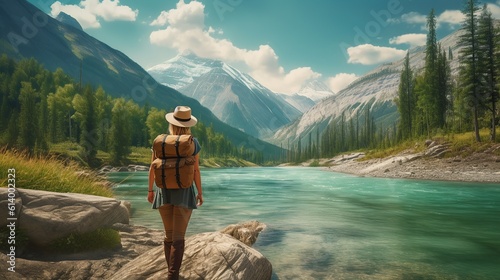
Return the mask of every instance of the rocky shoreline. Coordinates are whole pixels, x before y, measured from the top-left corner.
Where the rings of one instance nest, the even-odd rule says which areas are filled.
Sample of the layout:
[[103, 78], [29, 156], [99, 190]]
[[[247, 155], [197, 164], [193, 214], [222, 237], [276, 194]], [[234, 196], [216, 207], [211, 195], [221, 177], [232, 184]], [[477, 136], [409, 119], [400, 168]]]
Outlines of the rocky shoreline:
[[362, 160], [365, 155], [364, 153], [353, 153], [332, 158], [319, 160], [320, 165], [324, 166], [325, 170], [350, 174], [358, 176], [411, 179], [445, 181], [452, 181], [486, 183], [500, 183], [500, 156], [496, 155], [500, 149], [500, 145], [496, 145], [489, 149], [483, 152], [474, 153], [467, 156], [457, 156], [450, 158], [443, 157], [448, 148], [446, 144], [426, 143], [427, 147], [423, 152], [415, 152], [412, 150], [407, 150], [393, 156], [385, 157], [387, 158]]
[[[22, 280], [27, 279], [69, 279], [161, 279], [166, 277], [166, 266], [163, 254], [163, 231], [144, 227], [118, 223], [113, 225], [113, 229], [118, 230], [121, 238], [121, 247], [113, 250], [106, 250], [69, 254], [56, 254], [40, 251], [26, 253], [15, 259], [15, 272], [4, 270], [0, 271], [0, 279]], [[264, 229], [265, 225], [256, 221], [252, 221], [229, 226], [219, 232], [200, 233], [187, 238], [185, 256], [180, 279], [271, 279], [272, 265], [267, 259], [254, 249], [250, 247], [257, 238], [259, 233]], [[5, 263], [9, 260], [6, 254], [0, 253], [0, 261]]]
[[[0, 252], [0, 261], [5, 264], [9, 264], [9, 270], [5, 269], [0, 270], [0, 279], [152, 279], [160, 279], [165, 277], [167, 268], [163, 251], [164, 231], [129, 225], [130, 203], [111, 198], [73, 193], [59, 193], [18, 188], [9, 192], [8, 188], [0, 188], [0, 207], [7, 209], [9, 193], [13, 193], [15, 209], [7, 215], [7, 211], [0, 211], [0, 226], [11, 228], [10, 235], [17, 239], [7, 252]], [[255, 279], [270, 280], [272, 273], [272, 265], [263, 255], [251, 247], [257, 239], [260, 232], [267, 226], [255, 220], [243, 223], [230, 225], [220, 231], [196, 234], [187, 238], [181, 279]], [[101, 247], [97, 250], [75, 253], [63, 253], [54, 251], [52, 242], [76, 234], [91, 233], [98, 229], [112, 229], [117, 231], [120, 239], [107, 249]], [[17, 236], [17, 229], [21, 230], [22, 235]]]
[[147, 171], [149, 170], [149, 166], [133, 164], [131, 164], [127, 166], [121, 166], [115, 167], [117, 166], [106, 165], [97, 170], [98, 175], [99, 174], [105, 174], [113, 172], [130, 172]]

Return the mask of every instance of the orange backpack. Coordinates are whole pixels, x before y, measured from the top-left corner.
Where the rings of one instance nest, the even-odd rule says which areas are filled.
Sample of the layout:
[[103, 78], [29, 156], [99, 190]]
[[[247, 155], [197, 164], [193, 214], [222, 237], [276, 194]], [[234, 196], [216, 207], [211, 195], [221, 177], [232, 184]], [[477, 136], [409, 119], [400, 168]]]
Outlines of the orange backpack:
[[187, 188], [192, 185], [194, 178], [194, 168], [195, 158], [193, 154], [195, 150], [195, 144], [192, 135], [173, 135], [161, 134], [156, 137], [153, 143], [153, 151], [156, 159], [153, 160], [151, 166], [154, 170], [156, 186], [160, 188], [174, 189]]

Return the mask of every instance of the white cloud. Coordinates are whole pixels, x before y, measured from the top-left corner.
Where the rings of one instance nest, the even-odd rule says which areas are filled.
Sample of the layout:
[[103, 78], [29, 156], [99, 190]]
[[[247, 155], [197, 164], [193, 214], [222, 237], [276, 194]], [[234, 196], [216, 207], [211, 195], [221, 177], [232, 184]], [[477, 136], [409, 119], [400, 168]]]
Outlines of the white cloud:
[[67, 5], [63, 4], [59, 1], [54, 2], [51, 6], [51, 15], [55, 17], [61, 12], [64, 12], [73, 17], [81, 24], [84, 29], [93, 28], [101, 28], [98, 18], [99, 17], [107, 21], [115, 21], [119, 20], [124, 21], [135, 21], [138, 14], [138, 10], [132, 10], [129, 6], [120, 5], [119, 0], [93, 0], [83, 0], [77, 5]]
[[380, 63], [393, 61], [402, 58], [406, 55], [406, 51], [393, 48], [386, 47], [374, 46], [370, 44], [365, 44], [352, 47], [348, 48], [347, 51], [349, 56], [348, 63], [357, 64], [368, 65], [372, 65]]
[[401, 21], [405, 23], [414, 24], [419, 24], [417, 25], [423, 24], [425, 25], [427, 21], [426, 16], [424, 15], [422, 15], [416, 12], [409, 12], [411, 13], [403, 14], [401, 17]]
[[204, 27], [204, 5], [200, 2], [192, 1], [188, 4], [184, 3], [184, 1], [179, 1], [176, 6], [176, 8], [169, 11], [162, 11], [158, 17], [149, 25], [154, 26], [163, 26], [168, 25], [175, 26], [181, 29], [186, 29], [200, 27]]
[[102, 0], [102, 2], [99, 0], [84, 0], [79, 3], [83, 8], [98, 16], [102, 17], [106, 21], [113, 21], [117, 20], [128, 21], [135, 21], [138, 14], [138, 10], [132, 10], [129, 6], [120, 5], [119, 0]]
[[461, 25], [464, 19], [464, 16], [462, 12], [457, 10], [446, 10], [438, 16], [436, 18], [437, 23], [440, 24], [448, 24], [452, 26], [457, 25]]
[[496, 19], [500, 19], [500, 0], [495, 4], [487, 4], [487, 6], [492, 14], [492, 17]]
[[327, 82], [330, 89], [335, 93], [337, 93], [348, 86], [351, 83], [358, 78], [358, 76], [354, 74], [350, 73], [340, 73], [332, 77], [328, 78]]
[[409, 44], [411, 49], [412, 48], [417, 46], [421, 46], [426, 44], [426, 40], [427, 36], [426, 34], [418, 34], [413, 33], [409, 34], [405, 34], [400, 36], [394, 37], [389, 39], [389, 43], [398, 45], [401, 44]]
[[[450, 28], [454, 28], [457, 26], [462, 24], [464, 17], [461, 11], [457, 10], [446, 10], [439, 15], [436, 15], [436, 27], [438, 28], [444, 25], [448, 25]], [[403, 14], [399, 20], [391, 21], [399, 23], [401, 22], [409, 24], [421, 25], [422, 30], [426, 30], [427, 19], [427, 15], [423, 15], [416, 12], [412, 12], [405, 14]]]
[[100, 28], [101, 26], [95, 15], [77, 5], [64, 5], [57, 1], [51, 5], [51, 16], [56, 17], [61, 11], [71, 16], [77, 20], [84, 29], [95, 28]]
[[162, 11], [160, 14], [150, 25], [155, 26], [166, 26], [166, 28], [161, 29], [151, 32], [150, 37], [150, 42], [155, 45], [162, 46], [182, 52], [188, 50], [201, 57], [221, 60], [230, 63], [243, 64], [247, 69], [250, 75], [265, 86], [276, 92], [281, 92], [285, 93], [296, 92], [307, 80], [320, 77], [320, 74], [315, 72], [309, 67], [300, 67], [292, 70], [287, 73], [279, 63], [279, 58], [271, 46], [267, 45], [260, 45], [257, 50], [249, 50], [235, 46], [231, 41], [221, 38], [216, 38], [212, 35], [223, 35], [222, 29], [217, 31], [213, 28], [204, 26], [204, 5], [200, 2], [192, 1], [186, 4], [184, 0], [180, 0], [177, 4], [175, 8], [168, 11]]

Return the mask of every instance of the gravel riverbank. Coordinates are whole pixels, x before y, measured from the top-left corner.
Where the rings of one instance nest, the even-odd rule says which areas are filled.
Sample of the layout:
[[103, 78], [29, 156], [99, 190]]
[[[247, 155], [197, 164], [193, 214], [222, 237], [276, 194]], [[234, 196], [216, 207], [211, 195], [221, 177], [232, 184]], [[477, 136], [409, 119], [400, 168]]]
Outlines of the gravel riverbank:
[[434, 155], [429, 153], [430, 148], [423, 152], [415, 153], [409, 150], [387, 158], [363, 160], [364, 153], [355, 153], [339, 156], [333, 158], [320, 160], [319, 164], [324, 165], [326, 170], [362, 176], [393, 178], [403, 178], [429, 180], [450, 181], [476, 182], [489, 183], [500, 183], [500, 157], [490, 150], [465, 156], [458, 156], [451, 158], [445, 158], [438, 154]]

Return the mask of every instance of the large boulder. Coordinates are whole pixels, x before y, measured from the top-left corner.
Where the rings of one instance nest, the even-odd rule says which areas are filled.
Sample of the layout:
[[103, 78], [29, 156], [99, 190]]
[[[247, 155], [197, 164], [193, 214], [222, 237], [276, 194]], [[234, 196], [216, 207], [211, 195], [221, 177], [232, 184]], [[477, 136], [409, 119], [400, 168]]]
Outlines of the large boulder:
[[266, 228], [266, 225], [257, 221], [250, 221], [241, 223], [230, 225], [219, 231], [229, 235], [239, 240], [249, 246], [252, 246], [256, 241], [260, 232]]
[[[17, 222], [18, 226], [34, 245], [44, 246], [59, 238], [67, 236], [73, 233], [80, 234], [90, 232], [100, 228], [109, 228], [115, 223], [123, 223], [127, 224], [129, 221], [129, 211], [125, 203], [115, 199], [98, 196], [72, 193], [58, 193], [45, 191], [22, 189], [17, 188], [16, 191], [16, 197], [19, 203], [15, 209], [20, 211], [17, 216]], [[7, 195], [8, 189], [0, 188], [0, 196], [3, 202]], [[1, 222], [7, 221], [2, 219]]]
[[267, 280], [271, 279], [272, 273], [272, 264], [259, 252], [236, 239], [224, 233], [217, 232], [215, 233], [204, 233], [196, 235], [189, 239], [189, 244], [191, 248], [187, 248], [185, 255], [186, 260], [181, 269], [181, 276], [185, 279], [218, 279], [222, 280], [237, 279]]
[[[266, 280], [271, 279], [272, 271], [272, 265], [263, 255], [243, 242], [253, 244], [261, 230], [266, 226], [258, 222], [249, 222], [230, 226], [223, 230], [229, 233], [215, 232], [203, 233], [192, 236], [186, 239], [186, 244], [183, 263], [181, 269], [180, 279], [209, 279], [218, 280], [237, 279]], [[162, 245], [152, 249], [133, 260], [116, 272], [111, 279], [161, 279], [166, 277], [167, 268]]]
[[15, 268], [15, 273], [6, 269], [10, 267], [10, 257], [5, 254], [0, 252], [0, 263], [5, 264], [0, 271], [0, 279], [58, 280], [72, 280], [79, 279], [94, 280], [109, 279], [120, 269], [129, 262], [144, 253], [163, 244], [164, 231], [138, 226], [116, 223], [112, 228], [119, 231], [122, 246], [121, 248], [87, 251], [76, 253], [56, 253], [49, 250], [36, 250], [28, 252], [22, 257], [19, 257], [16, 251]]

